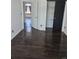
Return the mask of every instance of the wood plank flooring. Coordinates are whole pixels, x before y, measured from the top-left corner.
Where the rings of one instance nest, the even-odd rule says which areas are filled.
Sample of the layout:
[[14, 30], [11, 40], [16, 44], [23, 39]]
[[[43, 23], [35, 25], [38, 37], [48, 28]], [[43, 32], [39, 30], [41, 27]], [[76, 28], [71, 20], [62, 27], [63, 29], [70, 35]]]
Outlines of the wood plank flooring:
[[67, 59], [67, 38], [65, 34], [63, 33], [53, 32], [52, 34], [52, 31], [46, 30], [45, 32], [43, 31], [35, 30], [37, 29], [32, 29], [32, 32], [27, 32], [24, 30], [19, 33], [13, 40], [12, 38], [11, 45], [11, 59]]

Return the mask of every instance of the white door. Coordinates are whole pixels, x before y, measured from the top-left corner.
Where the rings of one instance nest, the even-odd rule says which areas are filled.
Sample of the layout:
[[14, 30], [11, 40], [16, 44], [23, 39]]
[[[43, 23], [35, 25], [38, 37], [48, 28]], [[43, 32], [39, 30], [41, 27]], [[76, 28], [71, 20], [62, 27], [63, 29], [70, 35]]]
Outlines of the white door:
[[38, 29], [38, 23], [37, 10], [37, 0], [32, 0], [32, 27], [36, 29]]

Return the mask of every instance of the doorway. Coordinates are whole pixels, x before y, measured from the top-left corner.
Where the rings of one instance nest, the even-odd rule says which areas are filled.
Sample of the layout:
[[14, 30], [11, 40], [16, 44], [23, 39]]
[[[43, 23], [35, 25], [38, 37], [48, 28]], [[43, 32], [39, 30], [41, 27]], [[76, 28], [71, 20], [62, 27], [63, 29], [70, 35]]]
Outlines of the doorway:
[[31, 32], [32, 25], [32, 21], [31, 12], [31, 3], [29, 2], [25, 2], [24, 0], [23, 4], [23, 8], [24, 18], [24, 30], [27, 32]]
[[54, 16], [53, 28], [53, 32], [61, 32], [62, 30], [63, 17], [65, 4], [65, 1], [56, 1], [55, 9]]
[[65, 4], [65, 1], [48, 1], [47, 4], [47, 14], [46, 25], [46, 29], [49, 30], [53, 31], [54, 32], [61, 32], [62, 30], [63, 17]]

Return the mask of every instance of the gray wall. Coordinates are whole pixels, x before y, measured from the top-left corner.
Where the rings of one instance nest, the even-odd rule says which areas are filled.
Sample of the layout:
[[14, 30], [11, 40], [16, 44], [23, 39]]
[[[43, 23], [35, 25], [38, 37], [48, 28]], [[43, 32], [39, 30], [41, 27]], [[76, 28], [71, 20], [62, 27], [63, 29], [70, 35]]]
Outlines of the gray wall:
[[21, 0], [11, 0], [11, 31], [13, 30], [13, 32], [11, 32], [11, 37], [11, 39], [15, 37], [23, 28], [22, 19], [22, 15], [21, 11], [22, 13], [21, 4]]
[[62, 31], [67, 35], [67, 4], [66, 2], [64, 14], [63, 21]]
[[55, 1], [48, 1], [47, 4], [47, 16], [46, 27], [49, 28], [53, 28], [53, 23], [54, 15], [55, 5]]

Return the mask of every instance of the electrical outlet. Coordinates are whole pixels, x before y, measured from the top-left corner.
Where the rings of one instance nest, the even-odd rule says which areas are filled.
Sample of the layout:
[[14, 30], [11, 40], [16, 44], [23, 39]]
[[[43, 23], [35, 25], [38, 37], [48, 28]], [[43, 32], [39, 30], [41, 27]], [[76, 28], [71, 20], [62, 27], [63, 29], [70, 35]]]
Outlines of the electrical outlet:
[[64, 26], [64, 29], [66, 29], [66, 26]]
[[44, 25], [39, 25], [42, 27]]
[[12, 30], [12, 33], [14, 33], [14, 30]]

